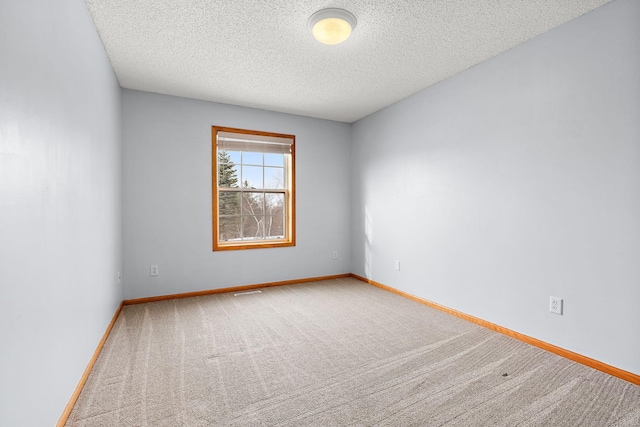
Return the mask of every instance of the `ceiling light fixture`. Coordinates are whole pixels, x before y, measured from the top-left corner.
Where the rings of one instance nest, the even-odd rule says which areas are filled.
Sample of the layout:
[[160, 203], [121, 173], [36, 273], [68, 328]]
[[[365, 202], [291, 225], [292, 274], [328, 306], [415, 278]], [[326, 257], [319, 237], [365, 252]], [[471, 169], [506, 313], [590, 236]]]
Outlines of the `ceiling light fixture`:
[[335, 8], [329, 8], [315, 12], [309, 19], [308, 23], [309, 29], [317, 40], [322, 43], [330, 45], [335, 45], [343, 42], [349, 37], [357, 22], [355, 16], [346, 10]]

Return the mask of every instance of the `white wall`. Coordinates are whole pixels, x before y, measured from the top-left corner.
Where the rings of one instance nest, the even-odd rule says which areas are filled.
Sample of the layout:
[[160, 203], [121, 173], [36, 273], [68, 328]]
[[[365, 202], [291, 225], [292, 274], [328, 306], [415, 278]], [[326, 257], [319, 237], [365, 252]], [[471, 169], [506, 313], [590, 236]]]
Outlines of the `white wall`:
[[[123, 207], [126, 298], [142, 297], [344, 273], [348, 273], [350, 264], [349, 225], [349, 125], [342, 123], [135, 91], [123, 90], [123, 150], [124, 190]], [[211, 189], [212, 158], [211, 125], [251, 129], [296, 135], [296, 159], [297, 243], [296, 247], [212, 252]], [[148, 270], [151, 264], [159, 265], [159, 276], [151, 277]], [[330, 259], [333, 249], [339, 252], [338, 260]]]
[[80, 0], [21, 0], [0, 2], [0, 420], [0, 424], [8, 426], [50, 426], [56, 423], [122, 298], [122, 288], [116, 276], [121, 267], [120, 89], [84, 2]]
[[[640, 1], [618, 0], [353, 124], [352, 156], [352, 272], [638, 374], [640, 372]], [[547, 312], [551, 294], [565, 299], [565, 312], [562, 317]], [[394, 271], [395, 260], [401, 260], [401, 271]]]

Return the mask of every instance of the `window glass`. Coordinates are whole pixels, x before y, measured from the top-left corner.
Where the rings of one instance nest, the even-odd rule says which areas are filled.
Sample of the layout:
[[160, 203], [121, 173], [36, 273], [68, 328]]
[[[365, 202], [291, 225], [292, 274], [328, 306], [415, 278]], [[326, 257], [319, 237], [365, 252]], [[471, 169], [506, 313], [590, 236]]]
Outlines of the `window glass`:
[[267, 166], [276, 166], [283, 167], [284, 165], [284, 156], [283, 154], [271, 153], [265, 153], [264, 156], [264, 165]]
[[264, 187], [268, 189], [284, 189], [284, 168], [264, 167]]
[[243, 152], [242, 155], [242, 164], [249, 165], [258, 165], [262, 166], [263, 164], [263, 153], [259, 152]]
[[242, 164], [242, 188], [252, 188], [259, 189], [264, 187], [264, 182], [263, 178], [264, 168], [261, 166], [249, 166]]

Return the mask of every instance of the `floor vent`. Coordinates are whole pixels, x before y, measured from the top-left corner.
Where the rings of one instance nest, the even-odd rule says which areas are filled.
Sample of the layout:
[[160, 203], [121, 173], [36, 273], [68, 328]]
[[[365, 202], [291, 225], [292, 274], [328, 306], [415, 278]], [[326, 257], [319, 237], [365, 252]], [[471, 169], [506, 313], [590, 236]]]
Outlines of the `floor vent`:
[[256, 291], [251, 291], [235, 293], [232, 295], [236, 296], [239, 296], [252, 294], [256, 294], [263, 293], [259, 290], [254, 290]]

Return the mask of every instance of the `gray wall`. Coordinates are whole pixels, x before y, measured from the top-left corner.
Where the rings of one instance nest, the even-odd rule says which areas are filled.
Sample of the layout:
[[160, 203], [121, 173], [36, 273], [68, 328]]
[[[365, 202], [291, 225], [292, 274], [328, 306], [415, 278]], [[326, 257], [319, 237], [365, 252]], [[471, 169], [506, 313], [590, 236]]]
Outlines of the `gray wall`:
[[120, 89], [84, 2], [80, 1], [19, 0], [2, 2], [0, 6], [0, 344], [0, 424], [8, 426], [50, 426], [56, 423], [122, 298], [122, 285], [117, 282], [117, 273], [121, 268]]
[[[125, 298], [132, 298], [335, 274], [348, 273], [350, 264], [349, 225], [349, 125], [342, 123], [135, 91], [123, 90], [123, 160], [124, 198], [123, 206], [125, 277], [126, 281]], [[251, 129], [296, 135], [297, 243], [296, 247], [212, 252], [211, 195], [211, 125]], [[159, 265], [159, 276], [151, 277], [148, 270], [151, 264]], [[330, 258], [334, 249], [340, 254], [337, 260]]]
[[[640, 24], [640, 1], [618, 0], [364, 119], [353, 125], [352, 156], [352, 272], [638, 374], [640, 370]], [[561, 317], [547, 311], [551, 294], [565, 299], [565, 314]], [[401, 260], [401, 271], [394, 271], [394, 260]]]

